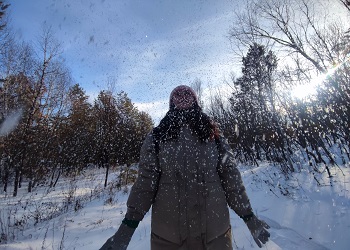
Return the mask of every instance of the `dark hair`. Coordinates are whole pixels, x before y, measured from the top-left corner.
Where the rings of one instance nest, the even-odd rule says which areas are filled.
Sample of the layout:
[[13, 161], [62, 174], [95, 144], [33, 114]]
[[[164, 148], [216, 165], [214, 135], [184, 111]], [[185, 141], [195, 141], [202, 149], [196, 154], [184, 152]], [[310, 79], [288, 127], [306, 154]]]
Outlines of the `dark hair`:
[[204, 113], [198, 105], [194, 105], [192, 108], [183, 110], [172, 107], [170, 109], [162, 120], [161, 120], [159, 125], [153, 129], [153, 135], [157, 141], [164, 141], [168, 140], [177, 139], [179, 135], [180, 129], [184, 124], [188, 124], [193, 134], [197, 136], [202, 142], [213, 139], [219, 137], [219, 131], [216, 125], [210, 117]]

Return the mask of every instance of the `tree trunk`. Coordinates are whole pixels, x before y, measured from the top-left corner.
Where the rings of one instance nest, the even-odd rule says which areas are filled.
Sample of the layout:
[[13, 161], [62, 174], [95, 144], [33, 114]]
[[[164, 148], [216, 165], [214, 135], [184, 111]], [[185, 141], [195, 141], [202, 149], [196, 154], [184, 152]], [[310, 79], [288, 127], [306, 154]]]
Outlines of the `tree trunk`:
[[21, 188], [22, 186], [22, 181], [23, 177], [22, 179], [23, 175], [22, 177], [22, 171], [20, 171], [19, 177], [18, 188]]
[[14, 186], [13, 197], [16, 197], [18, 193], [18, 189], [20, 174], [20, 172], [18, 168], [16, 168], [15, 173]]
[[9, 179], [9, 172], [8, 167], [7, 165], [4, 171], [4, 175], [2, 179], [2, 181], [4, 184], [3, 191], [6, 192], [7, 192], [8, 183]]
[[126, 163], [126, 170], [125, 181], [125, 185], [128, 185], [129, 173], [129, 167]]
[[8, 176], [5, 176], [4, 181], [3, 180], [4, 186], [3, 191], [6, 192], [7, 192], [8, 180]]
[[32, 182], [32, 180], [29, 180], [28, 185], [28, 193], [31, 193], [32, 191], [32, 185], [33, 187]]
[[60, 175], [62, 171], [60, 169], [57, 176], [57, 177], [53, 185], [53, 187], [55, 187], [59, 179]]
[[108, 176], [109, 172], [109, 165], [107, 162], [106, 167], [106, 171], [105, 180], [104, 187], [107, 187]]
[[54, 177], [56, 169], [55, 167], [52, 171], [51, 177], [50, 180], [49, 188], [52, 188], [54, 184]]

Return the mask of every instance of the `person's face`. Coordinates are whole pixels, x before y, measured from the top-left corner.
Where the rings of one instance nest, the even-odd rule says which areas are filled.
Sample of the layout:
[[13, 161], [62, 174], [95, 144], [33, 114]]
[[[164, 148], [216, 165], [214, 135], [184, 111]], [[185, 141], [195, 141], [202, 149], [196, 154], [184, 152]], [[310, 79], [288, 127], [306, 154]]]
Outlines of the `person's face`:
[[184, 89], [174, 93], [173, 98], [173, 102], [176, 108], [181, 109], [187, 109], [191, 107], [195, 101], [195, 99], [191, 93], [188, 90]]

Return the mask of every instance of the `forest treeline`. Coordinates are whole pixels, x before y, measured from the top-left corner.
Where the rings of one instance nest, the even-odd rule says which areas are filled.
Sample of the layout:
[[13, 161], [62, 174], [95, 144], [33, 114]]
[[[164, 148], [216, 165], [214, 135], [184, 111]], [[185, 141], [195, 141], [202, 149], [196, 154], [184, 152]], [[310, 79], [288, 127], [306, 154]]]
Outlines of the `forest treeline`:
[[[350, 158], [350, 66], [349, 62], [350, 42], [349, 22], [342, 23], [340, 19], [327, 19], [330, 15], [318, 15], [329, 9], [317, 2], [300, 0], [293, 1], [294, 5], [282, 0], [267, 1], [249, 1], [242, 12], [237, 12], [235, 21], [229, 32], [229, 37], [237, 55], [241, 58], [242, 72], [238, 77], [233, 77], [226, 83], [231, 89], [228, 99], [219, 93], [211, 96], [210, 100], [203, 100], [200, 79], [193, 84], [205, 109], [218, 123], [222, 132], [229, 140], [239, 162], [250, 164], [257, 164], [262, 161], [268, 161], [280, 166], [286, 175], [297, 170], [307, 161], [310, 171], [320, 172], [326, 169], [331, 177], [330, 168], [339, 163], [348, 163]], [[6, 192], [10, 184], [14, 187], [13, 195], [17, 195], [24, 179], [29, 193], [35, 185], [43, 184], [53, 187], [61, 175], [74, 176], [90, 164], [106, 168], [106, 181], [110, 167], [131, 164], [137, 162], [142, 141], [153, 126], [152, 118], [146, 113], [139, 111], [125, 92], [114, 93], [113, 88], [101, 91], [95, 100], [90, 101], [83, 88], [74, 82], [62, 57], [62, 50], [51, 29], [44, 29], [35, 50], [32, 45], [17, 40], [6, 23], [6, 15], [1, 14], [0, 49], [0, 125], [5, 123], [8, 117], [19, 117], [18, 125], [11, 131], [5, 131], [0, 137], [0, 164], [1, 188]], [[311, 85], [316, 77], [320, 80], [316, 93], [306, 99], [295, 98], [291, 91], [297, 85]], [[348, 0], [338, 0], [338, 7], [350, 12]], [[0, 0], [1, 13], [6, 13], [8, 6]]]
[[[125, 92], [113, 93], [113, 83], [109, 83], [109, 89], [100, 91], [96, 99], [91, 102], [82, 87], [74, 83], [69, 70], [66, 66], [62, 57], [62, 50], [51, 29], [44, 29], [41, 37], [37, 42], [39, 48], [35, 50], [32, 45], [24, 42], [18, 42], [14, 34], [3, 23], [0, 40], [1, 73], [0, 86], [0, 122], [2, 130], [15, 125], [13, 131], [2, 131], [0, 138], [0, 164], [1, 186], [4, 192], [12, 192], [15, 197], [24, 179], [28, 184], [27, 188], [30, 193], [33, 187], [42, 184], [54, 187], [61, 175], [73, 177], [90, 164], [101, 167], [106, 168], [106, 181], [108, 176], [108, 171], [111, 166], [129, 165], [138, 161], [139, 150], [146, 135], [151, 129], [153, 125], [152, 119], [147, 113], [139, 111]], [[11, 124], [18, 116], [18, 124]], [[14, 187], [14, 190], [8, 190], [8, 186]]]
[[[305, 0], [287, 1], [279, 0], [267, 1], [249, 1], [242, 12], [236, 14], [236, 20], [230, 30], [229, 36], [236, 51], [243, 51], [241, 76], [232, 78], [228, 84], [233, 90], [227, 101], [219, 94], [213, 98], [209, 107], [210, 114], [214, 117], [229, 140], [238, 160], [243, 163], [256, 164], [260, 161], [268, 161], [280, 166], [286, 175], [303, 167], [305, 162], [312, 172], [327, 171], [331, 178], [330, 167], [349, 162], [350, 156], [350, 61], [350, 33], [349, 26], [350, 2], [346, 0], [318, 2]], [[292, 90], [299, 85], [307, 92], [310, 85], [315, 87], [315, 93], [301, 98], [295, 97]], [[343, 19], [329, 12], [330, 8], [325, 3], [331, 4], [331, 7], [347, 13]]]

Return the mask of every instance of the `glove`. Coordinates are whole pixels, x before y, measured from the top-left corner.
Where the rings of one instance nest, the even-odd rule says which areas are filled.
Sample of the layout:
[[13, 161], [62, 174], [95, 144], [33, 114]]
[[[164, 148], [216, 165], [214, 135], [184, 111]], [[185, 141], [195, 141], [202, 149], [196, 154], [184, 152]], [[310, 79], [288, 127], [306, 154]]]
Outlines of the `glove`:
[[136, 228], [133, 228], [123, 223], [122, 223], [119, 228], [117, 232], [105, 242], [105, 244], [99, 249], [102, 250], [126, 250], [129, 243]]
[[259, 247], [260, 248], [261, 248], [263, 243], [264, 245], [268, 240], [270, 236], [270, 234], [266, 229], [270, 228], [270, 227], [267, 223], [262, 220], [260, 220], [254, 215], [252, 215], [249, 219], [245, 221], [246, 224], [252, 235], [254, 240]]

